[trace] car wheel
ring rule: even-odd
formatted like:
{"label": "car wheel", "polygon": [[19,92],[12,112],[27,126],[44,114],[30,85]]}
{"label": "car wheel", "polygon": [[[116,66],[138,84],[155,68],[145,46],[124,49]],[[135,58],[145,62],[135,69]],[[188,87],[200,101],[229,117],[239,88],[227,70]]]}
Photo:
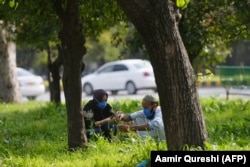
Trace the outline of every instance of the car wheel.
{"label": "car wheel", "polygon": [[130,81],[130,83],[129,81],[126,85],[126,89],[129,95],[130,94],[136,94],[137,90],[135,84],[134,83]]}
{"label": "car wheel", "polygon": [[111,90],[111,94],[113,95],[117,95],[118,91],[116,90]]}
{"label": "car wheel", "polygon": [[93,89],[91,85],[92,84],[86,83],[83,88],[83,90],[86,94],[87,95],[92,95],[93,93]]}

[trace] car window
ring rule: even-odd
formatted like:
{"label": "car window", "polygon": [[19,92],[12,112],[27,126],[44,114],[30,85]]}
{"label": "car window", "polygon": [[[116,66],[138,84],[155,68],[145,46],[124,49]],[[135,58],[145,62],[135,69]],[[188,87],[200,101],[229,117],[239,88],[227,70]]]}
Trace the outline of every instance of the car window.
{"label": "car window", "polygon": [[141,68],[146,68],[151,67],[151,64],[149,62],[145,61],[141,62],[135,63],[133,64],[136,68],[140,69]]}
{"label": "car window", "polygon": [[19,69],[17,69],[17,76],[29,76],[34,75],[30,72],[25,70]]}
{"label": "car window", "polygon": [[113,68],[113,65],[109,65],[111,66],[108,66],[104,68],[99,70],[97,73],[103,73],[112,72]]}
{"label": "car window", "polygon": [[118,71],[125,71],[129,69],[124,65],[120,64],[116,64],[118,65],[114,65],[113,71],[115,72]]}

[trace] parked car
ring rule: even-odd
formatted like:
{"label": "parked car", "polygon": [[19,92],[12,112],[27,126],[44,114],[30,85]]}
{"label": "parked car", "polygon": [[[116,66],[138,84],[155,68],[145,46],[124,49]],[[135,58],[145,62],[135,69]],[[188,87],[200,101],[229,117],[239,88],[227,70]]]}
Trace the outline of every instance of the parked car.
{"label": "parked car", "polygon": [[149,61],[145,60],[137,59],[125,59],[127,60],[122,60],[110,62],[103,65],[96,70],[92,73],[82,77],[82,82],[83,90],[87,95],[91,95],[95,89],[103,89],[107,91],[111,91],[113,95],[114,94],[121,90],[126,90],[130,94],[136,94],[137,90],[144,89],[151,89],[156,90],[156,86],[155,79],[152,66]]}
{"label": "parked car", "polygon": [[19,84],[20,89],[22,96],[24,96],[30,99],[34,99],[35,98],[39,95],[45,92],[45,88],[44,81],[42,77],[34,74],[22,68],[17,67],[16,69],[17,77]]}

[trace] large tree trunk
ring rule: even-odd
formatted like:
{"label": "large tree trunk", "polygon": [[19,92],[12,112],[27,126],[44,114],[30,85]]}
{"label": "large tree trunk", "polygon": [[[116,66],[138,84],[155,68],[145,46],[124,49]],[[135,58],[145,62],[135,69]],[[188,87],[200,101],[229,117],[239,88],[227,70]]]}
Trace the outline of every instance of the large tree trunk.
{"label": "large tree trunk", "polygon": [[50,99],[51,102],[55,102],[56,104],[60,104],[61,102],[61,97],[60,80],[61,79],[60,72],[60,68],[62,64],[62,50],[60,46],[58,45],[57,44],[58,53],[58,57],[52,63],[51,56],[52,56],[51,53],[49,45],[47,50],[48,54],[48,67],[49,71],[48,76],[49,83]]}
{"label": "large tree trunk", "polygon": [[119,5],[120,5],[137,29],[141,35],[149,54],[154,71],[162,109],[168,148],[170,150],[181,150],[185,145],[192,146],[199,146],[204,148],[204,142],[207,141],[207,133],[203,116],[195,83],[195,76],[191,65],[189,61],[188,55],[184,46],[178,30],[178,12],[173,1],[169,0],[118,0]]}
{"label": "large tree trunk", "polygon": [[[61,0],[56,0],[54,6],[57,13],[62,22],[62,28],[59,34],[60,39],[63,53],[63,63],[64,67],[63,78],[63,84],[65,96],[67,110],[68,126],[68,142],[69,150],[74,150],[78,148],[85,148],[87,143],[87,139],[85,133],[85,126],[82,113],[81,99],[82,93],[81,84],[81,80],[82,60],[83,56],[86,52],[84,45],[85,39],[82,33],[82,26],[80,20],[79,7],[78,0],[72,0],[65,2],[63,0],[63,4],[61,4]],[[66,4],[66,6],[64,7],[61,6]]]}
{"label": "large tree trunk", "polygon": [[17,79],[16,68],[16,48],[15,43],[8,41],[10,37],[10,35],[7,30],[7,28],[5,24],[5,22],[0,23],[0,102],[20,102],[22,98],[19,88],[19,84]]}

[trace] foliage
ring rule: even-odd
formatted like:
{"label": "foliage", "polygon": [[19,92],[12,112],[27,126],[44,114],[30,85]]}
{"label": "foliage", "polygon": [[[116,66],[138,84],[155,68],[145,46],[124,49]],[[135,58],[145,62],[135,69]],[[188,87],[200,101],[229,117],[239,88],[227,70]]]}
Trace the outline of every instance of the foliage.
{"label": "foliage", "polygon": [[[19,1],[11,0],[10,3],[15,5],[15,7],[11,8],[7,5],[2,5],[0,10],[4,12],[2,19],[14,22],[16,27],[15,31],[16,35],[16,40],[19,45],[29,45],[35,48],[44,49],[46,48],[49,41],[54,40],[55,41],[57,37],[57,33],[60,26],[58,20],[51,7],[50,1]],[[14,5],[10,5],[11,7]]]}
{"label": "foliage", "polygon": [[81,15],[84,21],[84,25],[83,30],[87,37],[96,39],[94,38],[98,37],[103,31],[103,30],[107,30],[120,22],[127,19],[126,17],[120,8],[117,4],[117,2],[113,0],[106,0],[104,4],[102,0],[95,1],[89,0],[80,0],[81,5],[80,6]]}
{"label": "foliage", "polygon": [[[225,59],[231,54],[231,47],[234,41],[239,41],[249,39],[250,25],[249,17],[250,13],[250,3],[246,0],[242,1],[232,0],[228,1],[218,0],[203,1],[199,0],[183,1],[185,0],[176,0],[176,4],[184,5],[184,7],[180,9],[181,19],[179,25],[179,29],[184,43],[189,55],[190,60],[196,72],[200,72],[204,68],[212,70],[216,64],[225,62]],[[131,55],[135,56],[139,55],[142,59],[142,54],[147,57],[147,53],[138,33],[133,26],[129,24],[121,24],[117,27],[113,35],[113,43],[121,49],[124,57]]]}
{"label": "foliage", "polygon": [[215,66],[219,63],[224,63],[226,59],[231,53],[231,49],[228,48],[222,41],[223,40],[216,40],[215,39],[214,44],[207,44],[201,51],[199,55],[199,56],[196,57],[193,62],[193,65],[196,71],[201,71],[204,69],[209,69],[215,72],[215,69],[211,67],[217,67]]}
{"label": "foliage", "polygon": [[189,0],[176,0],[176,5],[177,7],[182,9],[186,8],[189,2]]}
{"label": "foliage", "polygon": [[148,54],[139,34],[135,28],[131,23],[127,22],[128,23],[123,22],[119,24],[118,24],[112,28],[112,44],[119,48],[121,51],[121,57],[124,58],[139,58],[143,59],[148,58]]}
{"label": "foliage", "polygon": [[182,11],[182,18],[180,24],[180,32],[190,58],[193,63],[193,65],[197,71],[205,67],[205,68],[214,67],[218,63],[225,61],[225,58],[230,55],[230,49],[234,41],[238,41],[248,39],[250,34],[248,30],[247,26],[250,22],[245,22],[249,17],[249,12],[250,6],[247,0],[240,1],[232,0],[228,1],[220,0],[212,0],[208,1],[192,0],[189,4],[188,8]]}
{"label": "foliage", "polygon": [[[182,17],[180,24],[180,31],[191,60],[197,57],[193,63],[197,72],[203,68],[210,68],[219,62],[223,62],[230,52],[228,47],[231,42],[237,40],[249,39],[249,31],[250,27],[249,16],[250,6],[247,0],[239,1],[232,0],[228,1],[217,0],[203,1],[176,0],[176,4],[181,8]],[[126,58],[132,55],[141,58],[146,55],[145,49],[137,32],[130,24],[125,24],[121,21],[127,20],[127,18],[118,6],[116,1],[109,0],[104,5],[102,1],[81,0],[80,3],[81,16],[84,23],[83,30],[87,37],[96,39],[104,31],[117,24],[114,34],[114,44],[120,48],[122,56]],[[27,44],[44,49],[49,40],[58,42],[56,37],[60,27],[57,16],[54,13],[49,1],[16,1],[12,0],[5,3],[9,2],[14,9],[10,10],[8,5],[1,9],[1,18],[5,18],[16,22],[17,40],[20,43]],[[108,60],[112,60],[112,58],[104,58]]]}
{"label": "foliage", "polygon": [[112,106],[114,111],[123,111],[125,113],[129,113],[140,110],[141,108],[141,101],[139,100],[135,100],[125,99],[122,101],[114,101],[112,102]]}
{"label": "foliage", "polygon": [[[120,50],[116,47],[111,44],[111,35],[110,31],[104,31],[96,38],[98,39],[94,39],[88,38],[86,42],[86,47],[88,51],[84,57],[84,61],[89,62],[97,62],[99,66],[106,62],[116,60],[119,58],[120,54]],[[86,66],[87,66],[88,69],[88,63]]]}
{"label": "foliage", "polygon": [[200,72],[197,74],[197,81],[200,82],[208,80],[212,80],[210,79],[214,78],[214,74],[208,69],[203,70],[206,71],[204,73]]}
{"label": "foliage", "polygon": [[208,128],[208,132],[210,137],[210,142],[223,147],[223,145],[230,145],[236,147],[249,147],[250,133],[250,123],[249,114],[250,101],[239,99],[227,101],[221,100],[216,100],[216,98],[211,98],[210,100],[204,99],[201,101],[203,110],[205,117],[206,124]]}
{"label": "foliage", "polygon": [[[84,166],[88,167],[97,166],[135,166],[140,161],[149,159],[151,150],[167,150],[166,143],[156,143],[149,138],[143,142],[132,133],[129,135],[120,134],[113,137],[113,142],[109,142],[100,137],[95,141],[90,141],[89,146],[87,151],[79,150],[73,153],[67,152],[67,134],[66,109],[64,104],[58,106],[52,103],[27,102],[20,104],[0,104],[0,166],[16,166],[23,167],[30,166],[35,167],[64,166]],[[250,132],[249,107],[250,109],[250,102],[245,100],[237,99],[227,101],[214,97],[209,98],[202,98],[201,102],[210,139],[210,142],[206,144],[208,150],[249,150]],[[121,110],[128,113],[141,109],[141,101],[125,99],[121,101],[110,101],[115,111]],[[199,150],[199,148],[185,148],[188,150]],[[83,104],[87,103],[84,100]]]}
{"label": "foliage", "polygon": [[[34,1],[29,0],[23,1],[8,0],[4,0],[4,2],[0,9],[0,18],[6,20],[10,20],[15,22],[17,29],[16,29],[18,41],[22,44],[31,44],[32,46],[39,47],[43,49],[46,48],[46,44],[50,41],[57,41],[57,35],[60,29],[61,25],[57,16],[54,11],[52,3],[55,1],[42,0]],[[116,1],[108,0],[104,3],[101,1],[83,0],[79,1],[80,6],[81,18],[83,23],[83,30],[87,37],[94,38],[100,35],[101,32],[108,29],[123,20],[126,20],[126,17],[121,10]]]}
{"label": "foliage", "polygon": [[[27,68],[34,67],[38,68],[37,62],[39,62],[39,50],[45,50],[48,48],[48,44],[52,48],[51,43],[59,43],[57,36],[59,32],[61,25],[58,18],[53,10],[52,3],[53,1],[18,1],[12,0],[8,1],[6,0],[4,5],[0,7],[0,19],[4,19],[15,22],[16,29],[15,30],[16,36],[16,40],[18,44],[19,48],[30,48],[31,52],[35,49],[35,57],[36,61],[31,65],[24,62],[19,62],[22,67],[24,63]],[[94,50],[89,49],[90,53],[88,53],[86,58],[87,62],[92,59],[100,61],[99,65],[104,63],[106,61],[117,59],[120,54],[117,48],[113,47],[108,44],[110,43],[109,39],[102,43],[98,41],[100,38],[103,39],[103,34],[107,35],[107,31],[103,33],[104,30],[107,30],[122,20],[126,20],[125,16],[118,6],[116,2],[117,1],[109,0],[103,5],[103,1],[79,0],[80,5],[81,19],[83,23],[83,31],[87,38],[88,42],[88,46],[94,47]],[[22,57],[17,60],[24,60]],[[95,53],[99,51],[98,55]]]}

